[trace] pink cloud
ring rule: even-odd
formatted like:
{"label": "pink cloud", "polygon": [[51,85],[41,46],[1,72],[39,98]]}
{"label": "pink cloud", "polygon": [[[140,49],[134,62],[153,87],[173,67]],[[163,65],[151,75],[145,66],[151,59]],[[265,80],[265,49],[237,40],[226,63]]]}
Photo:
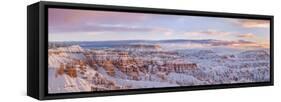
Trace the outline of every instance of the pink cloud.
{"label": "pink cloud", "polygon": [[257,36],[251,33],[247,33],[245,34],[241,34],[236,37],[245,38],[255,38]]}
{"label": "pink cloud", "polygon": [[[49,9],[48,14],[49,32],[89,32],[96,31],[94,32],[109,31],[128,31],[126,32],[135,31],[150,31],[154,30],[153,28],[141,27],[135,27],[131,26],[135,23],[138,23],[146,19],[147,16],[144,14],[132,13],[128,13],[104,11],[83,10],[67,9],[58,9],[53,8]],[[122,24],[124,25],[119,25]]]}
{"label": "pink cloud", "polygon": [[269,48],[269,44],[268,43],[256,42],[249,41],[243,40],[239,40],[235,41],[214,41],[210,44],[213,46],[226,46],[234,48]]}
{"label": "pink cloud", "polygon": [[107,11],[106,12],[102,11],[84,10],[66,9],[60,9],[50,8],[48,13],[49,23],[50,26],[73,26],[78,24],[84,24],[88,22],[103,23],[109,22],[112,23],[125,23],[123,22],[130,23],[134,23],[144,19],[147,17],[143,14],[131,13],[111,12]]}
{"label": "pink cloud", "polygon": [[213,29],[209,29],[205,31],[196,31],[183,33],[186,35],[228,35],[233,33],[231,32],[226,32],[220,31]]}
{"label": "pink cloud", "polygon": [[242,27],[247,28],[269,28],[270,26],[270,21],[268,20],[257,20],[243,19],[236,19],[238,20],[233,20],[234,23]]}

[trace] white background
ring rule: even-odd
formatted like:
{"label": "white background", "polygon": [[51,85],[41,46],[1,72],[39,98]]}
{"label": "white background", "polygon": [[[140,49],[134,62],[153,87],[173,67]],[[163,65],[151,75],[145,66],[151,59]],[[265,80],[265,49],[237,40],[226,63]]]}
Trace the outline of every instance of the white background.
{"label": "white background", "polygon": [[[275,47],[274,45],[275,59],[275,85],[268,87],[240,88],[230,89],[210,90],[198,91],[180,92],[164,93],[150,94],[134,95],[116,96],[92,98],[69,99],[59,100],[55,100],[61,102],[70,102],[74,101],[85,102],[91,101],[96,102],[148,102],[171,102],[175,101],[196,102],[210,102],[214,101],[219,102],[265,102],[280,101],[281,93],[280,81],[281,75],[280,51],[281,37],[280,33],[281,21],[281,9],[279,0],[58,0],[56,1],[85,3],[115,5],[161,8],[184,9],[189,10],[212,11],[221,12],[244,13],[258,14],[275,15],[275,29],[274,33]],[[26,31],[27,27],[26,20],[26,6],[39,0],[2,0],[1,4],[0,23],[0,64],[0,102],[33,102],[38,100],[26,96],[26,79],[27,47],[26,40],[27,35]]]}

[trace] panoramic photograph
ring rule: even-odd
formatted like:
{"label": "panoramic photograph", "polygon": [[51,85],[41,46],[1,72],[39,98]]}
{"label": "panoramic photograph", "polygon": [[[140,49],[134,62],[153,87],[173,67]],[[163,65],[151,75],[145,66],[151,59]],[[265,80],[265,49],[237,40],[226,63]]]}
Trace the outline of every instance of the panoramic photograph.
{"label": "panoramic photograph", "polygon": [[154,88],[179,87],[190,86],[213,85],[243,83],[264,82],[270,82],[270,20],[247,19],[215,17],[195,16],[160,14],[120,12],[72,9],[48,8],[48,94],[79,92],[93,92],[119,90]]}

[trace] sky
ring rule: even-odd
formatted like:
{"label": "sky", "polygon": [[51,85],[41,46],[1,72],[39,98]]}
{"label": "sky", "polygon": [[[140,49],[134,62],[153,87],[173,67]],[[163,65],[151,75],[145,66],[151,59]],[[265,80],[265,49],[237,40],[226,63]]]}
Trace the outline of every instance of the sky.
{"label": "sky", "polygon": [[48,13],[48,21],[49,41],[98,41],[121,40],[156,40],[179,39],[211,39],[233,41],[237,41],[242,40],[254,42],[268,46],[269,42],[269,37],[270,33],[269,26],[270,28],[269,20],[242,19],[232,18],[207,17],[197,16],[188,16],[160,14],[137,13],[119,12],[101,11],[87,10],[69,9],[65,9],[49,8]]}

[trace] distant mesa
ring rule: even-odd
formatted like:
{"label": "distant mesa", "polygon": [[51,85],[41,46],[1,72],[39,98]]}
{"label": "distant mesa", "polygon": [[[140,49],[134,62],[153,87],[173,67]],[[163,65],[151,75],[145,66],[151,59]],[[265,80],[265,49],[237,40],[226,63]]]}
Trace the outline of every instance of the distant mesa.
{"label": "distant mesa", "polygon": [[142,44],[138,44],[136,45],[124,45],[120,47],[125,48],[129,48],[142,49],[161,49],[161,46],[159,45],[150,45]]}

